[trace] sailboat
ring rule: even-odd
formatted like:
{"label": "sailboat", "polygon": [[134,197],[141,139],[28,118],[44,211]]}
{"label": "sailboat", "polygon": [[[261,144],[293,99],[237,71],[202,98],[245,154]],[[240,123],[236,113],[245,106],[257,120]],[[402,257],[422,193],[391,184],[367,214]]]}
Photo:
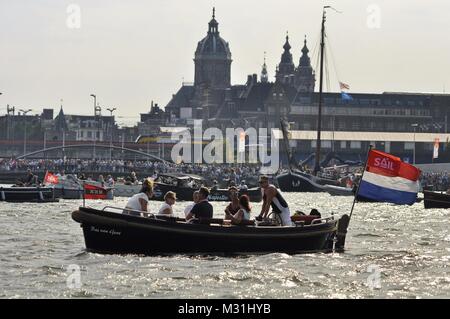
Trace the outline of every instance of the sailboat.
{"label": "sailboat", "polygon": [[[318,112],[317,133],[317,139],[315,157],[315,165],[313,174],[307,173],[293,163],[292,156],[289,150],[288,135],[285,119],[281,119],[281,126],[285,146],[288,153],[289,165],[289,170],[285,173],[281,174],[276,177],[277,182],[281,190],[285,192],[321,192],[325,191],[324,185],[339,186],[339,183],[335,180],[318,177],[317,174],[320,170],[321,134],[322,115],[323,87],[324,54],[325,44],[325,30],[326,12],[324,9],[322,18],[320,53],[320,79],[319,102]],[[329,8],[327,6],[323,9]]]}

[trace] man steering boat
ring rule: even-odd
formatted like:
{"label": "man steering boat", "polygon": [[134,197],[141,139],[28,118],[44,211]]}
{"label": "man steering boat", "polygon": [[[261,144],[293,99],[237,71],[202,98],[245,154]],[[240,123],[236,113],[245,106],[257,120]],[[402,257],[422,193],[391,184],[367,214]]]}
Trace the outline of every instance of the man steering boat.
{"label": "man steering boat", "polygon": [[260,176],[259,181],[260,186],[263,191],[263,203],[260,215],[255,219],[260,220],[267,218],[270,208],[272,208],[273,213],[278,215],[280,218],[282,226],[291,226],[292,224],[290,211],[288,205],[286,201],[283,197],[280,191],[273,185],[269,183],[269,178],[266,176]]}

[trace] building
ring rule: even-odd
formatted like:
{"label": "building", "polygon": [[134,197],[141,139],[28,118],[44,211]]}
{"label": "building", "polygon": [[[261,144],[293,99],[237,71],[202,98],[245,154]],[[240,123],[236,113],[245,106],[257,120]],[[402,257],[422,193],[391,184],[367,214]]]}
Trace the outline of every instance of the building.
{"label": "building", "polygon": [[[167,104],[165,109],[172,124],[185,125],[192,125],[195,120],[202,120],[203,127],[217,127],[222,129],[230,127],[279,128],[280,118],[286,118],[291,124],[291,130],[300,131],[292,135],[291,145],[300,158],[305,157],[315,150],[315,137],[308,133],[316,131],[319,95],[315,90],[316,75],[311,63],[306,37],[303,42],[302,53],[296,66],[292,55],[290,39],[286,34],[280,61],[276,68],[274,83],[269,81],[265,58],[259,81],[257,74],[249,75],[246,83],[241,85],[231,85],[230,80],[232,60],[230,46],[219,34],[219,27],[213,10],[213,16],[208,25],[207,36],[198,43],[194,56],[195,71],[193,84],[184,84]],[[447,151],[450,95],[441,94],[385,93],[380,94],[350,93],[350,99],[344,98],[341,93],[324,93],[323,106],[322,131],[330,132],[323,135],[331,138],[322,142],[323,151],[334,151],[343,153],[349,157],[363,157],[371,141],[379,148],[394,152],[400,156],[412,157],[413,148],[422,162],[431,161],[430,150],[439,135],[442,151]],[[391,132],[393,137],[388,139],[384,134],[383,140],[361,141],[359,132]],[[339,136],[345,140],[334,139],[334,135]],[[403,141],[397,141],[399,136],[403,136]],[[402,132],[410,135],[394,135]]]}

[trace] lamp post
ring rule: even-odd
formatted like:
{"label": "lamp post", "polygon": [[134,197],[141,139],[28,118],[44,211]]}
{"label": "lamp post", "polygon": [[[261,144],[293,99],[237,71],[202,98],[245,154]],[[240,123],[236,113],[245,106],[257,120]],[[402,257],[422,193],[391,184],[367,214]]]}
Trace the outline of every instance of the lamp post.
{"label": "lamp post", "polygon": [[23,153],[25,156],[26,152],[26,144],[27,130],[26,115],[28,112],[32,111],[31,109],[25,110],[21,109],[18,111],[21,111],[23,113],[24,117],[24,149]]}
{"label": "lamp post", "polygon": [[[110,162],[112,159],[112,148],[113,132],[113,126],[111,122],[110,125]],[[108,108],[106,109],[110,112],[110,116],[113,117],[113,112],[118,109],[114,108]]]}
{"label": "lamp post", "polygon": [[415,137],[416,129],[418,126],[418,124],[416,123],[410,125],[412,126],[414,131],[413,136],[413,165],[415,165],[416,151],[415,147],[416,147],[415,143],[416,145]]}

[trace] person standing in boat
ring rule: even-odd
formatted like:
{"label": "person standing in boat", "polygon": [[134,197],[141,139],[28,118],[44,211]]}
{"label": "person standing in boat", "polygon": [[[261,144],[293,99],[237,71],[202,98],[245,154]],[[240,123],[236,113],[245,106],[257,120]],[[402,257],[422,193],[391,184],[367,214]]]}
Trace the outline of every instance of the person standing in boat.
{"label": "person standing in boat", "polygon": [[229,195],[229,197],[231,201],[229,205],[225,208],[225,214],[228,215],[233,215],[237,213],[240,209],[239,200],[238,191],[237,187],[233,186],[232,186],[228,189]]}
{"label": "person standing in boat", "polygon": [[270,207],[272,210],[275,214],[278,214],[281,220],[282,226],[291,226],[292,224],[289,207],[286,201],[283,197],[278,189],[274,185],[270,184],[267,176],[260,176],[259,183],[263,191],[263,203],[262,207],[261,212],[257,218],[257,220],[265,219],[269,213]]}
{"label": "person standing in boat", "polygon": [[172,192],[173,191],[169,191],[165,194],[164,198],[164,202],[161,207],[158,213],[160,215],[174,216],[173,215],[173,210],[172,206],[175,204],[176,200],[176,193]]}
{"label": "person standing in boat", "polygon": [[134,195],[129,199],[123,213],[136,216],[142,216],[142,213],[138,213],[141,212],[147,213],[148,209],[148,203],[149,199],[153,196],[153,181],[147,179],[142,183],[142,187],[140,192]]}
{"label": "person standing in boat", "polygon": [[195,204],[191,211],[186,217],[187,221],[193,218],[209,219],[213,217],[213,209],[212,205],[208,202],[208,197],[210,193],[208,188],[202,186],[199,190],[199,203]]}
{"label": "person standing in boat", "polygon": [[243,195],[238,198],[239,209],[236,213],[232,214],[227,212],[228,211],[224,212],[226,213],[225,219],[227,220],[231,220],[232,224],[238,225],[242,223],[244,222],[242,221],[249,221],[250,219],[251,208],[250,203],[249,197],[247,195]]}

